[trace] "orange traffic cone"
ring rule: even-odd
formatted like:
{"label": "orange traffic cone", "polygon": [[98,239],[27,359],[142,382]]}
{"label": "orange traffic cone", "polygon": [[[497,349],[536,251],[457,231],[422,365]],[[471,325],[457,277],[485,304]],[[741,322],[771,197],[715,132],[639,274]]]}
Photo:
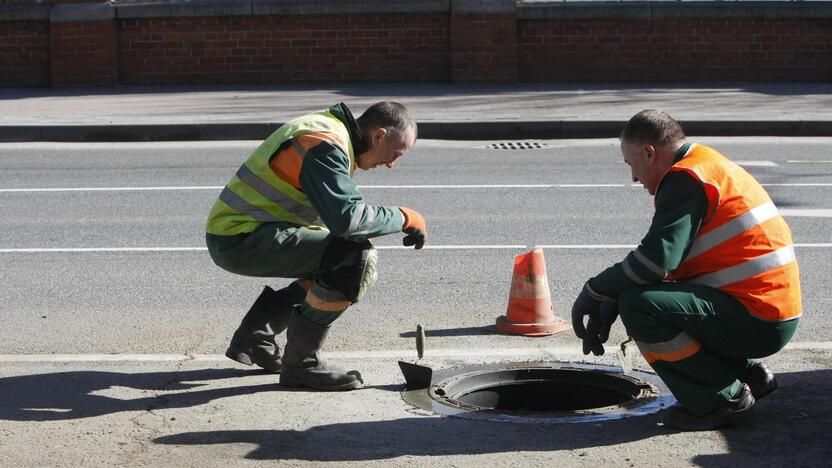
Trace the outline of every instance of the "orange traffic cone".
{"label": "orange traffic cone", "polygon": [[516,256],[506,316],[497,317],[496,327],[499,332],[510,334],[529,336],[546,336],[569,329],[569,325],[563,320],[555,317],[553,313],[551,298],[543,253],[542,249],[536,249]]}

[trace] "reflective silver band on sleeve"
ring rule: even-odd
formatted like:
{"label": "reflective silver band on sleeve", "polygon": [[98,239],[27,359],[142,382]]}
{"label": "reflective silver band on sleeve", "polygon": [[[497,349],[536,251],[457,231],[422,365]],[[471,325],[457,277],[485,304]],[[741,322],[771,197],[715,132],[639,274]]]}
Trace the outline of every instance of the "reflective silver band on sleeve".
{"label": "reflective silver band on sleeve", "polygon": [[658,265],[651,260],[638,250],[638,249],[631,251],[636,260],[652,272],[664,279],[668,276],[669,272]]}
{"label": "reflective silver band on sleeve", "polygon": [[651,284],[651,283],[645,280],[635,273],[630,264],[630,257],[628,256],[622,263],[623,270],[625,274],[629,279],[638,284],[642,285]]}

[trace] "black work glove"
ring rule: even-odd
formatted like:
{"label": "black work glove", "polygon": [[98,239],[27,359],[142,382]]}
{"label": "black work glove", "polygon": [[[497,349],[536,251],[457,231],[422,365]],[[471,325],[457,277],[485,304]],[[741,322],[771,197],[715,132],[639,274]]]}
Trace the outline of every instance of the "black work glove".
{"label": "black work glove", "polygon": [[[618,304],[613,299],[594,292],[587,281],[572,308],[572,325],[577,337],[583,339],[583,354],[587,355],[591,352],[597,356],[603,355],[605,351],[603,345],[608,339],[611,327],[618,315]],[[584,323],[584,316],[589,316],[585,327]]]}

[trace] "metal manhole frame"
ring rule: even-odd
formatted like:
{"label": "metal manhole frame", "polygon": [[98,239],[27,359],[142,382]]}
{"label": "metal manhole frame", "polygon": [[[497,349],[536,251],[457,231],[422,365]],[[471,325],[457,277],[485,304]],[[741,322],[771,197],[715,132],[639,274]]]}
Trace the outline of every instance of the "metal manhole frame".
{"label": "metal manhole frame", "polygon": [[[634,369],[629,376],[625,376],[620,368],[596,364],[553,361],[517,362],[496,363],[454,367],[445,370],[435,371],[429,388],[416,390],[402,390],[401,395],[404,401],[413,406],[416,411],[423,414],[447,416],[466,419],[529,424],[564,424],[608,421],[657,413],[676,402],[668,388],[655,373]],[[623,379],[650,390],[643,398],[635,398],[619,404],[598,408],[565,411],[535,412],[526,413],[507,410],[483,409],[464,404],[447,404],[435,390],[450,382],[486,373],[524,369],[541,369],[591,371],[602,373],[609,376]]]}

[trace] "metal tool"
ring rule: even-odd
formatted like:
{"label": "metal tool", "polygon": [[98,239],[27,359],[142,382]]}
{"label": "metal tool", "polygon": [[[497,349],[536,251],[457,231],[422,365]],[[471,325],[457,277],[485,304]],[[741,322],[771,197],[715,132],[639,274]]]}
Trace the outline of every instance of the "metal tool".
{"label": "metal tool", "polygon": [[618,361],[624,375],[629,375],[632,373],[634,365],[634,360],[635,352],[633,348],[635,344],[633,338],[628,336],[628,339],[621,343],[617,352]]}
{"label": "metal tool", "polygon": [[417,390],[430,387],[432,382],[432,368],[417,364],[423,357],[424,353],[425,335],[424,329],[421,324],[417,324],[415,337],[416,341],[417,359],[415,363],[411,363],[404,361],[399,361],[398,363],[406,382],[406,390]]}

